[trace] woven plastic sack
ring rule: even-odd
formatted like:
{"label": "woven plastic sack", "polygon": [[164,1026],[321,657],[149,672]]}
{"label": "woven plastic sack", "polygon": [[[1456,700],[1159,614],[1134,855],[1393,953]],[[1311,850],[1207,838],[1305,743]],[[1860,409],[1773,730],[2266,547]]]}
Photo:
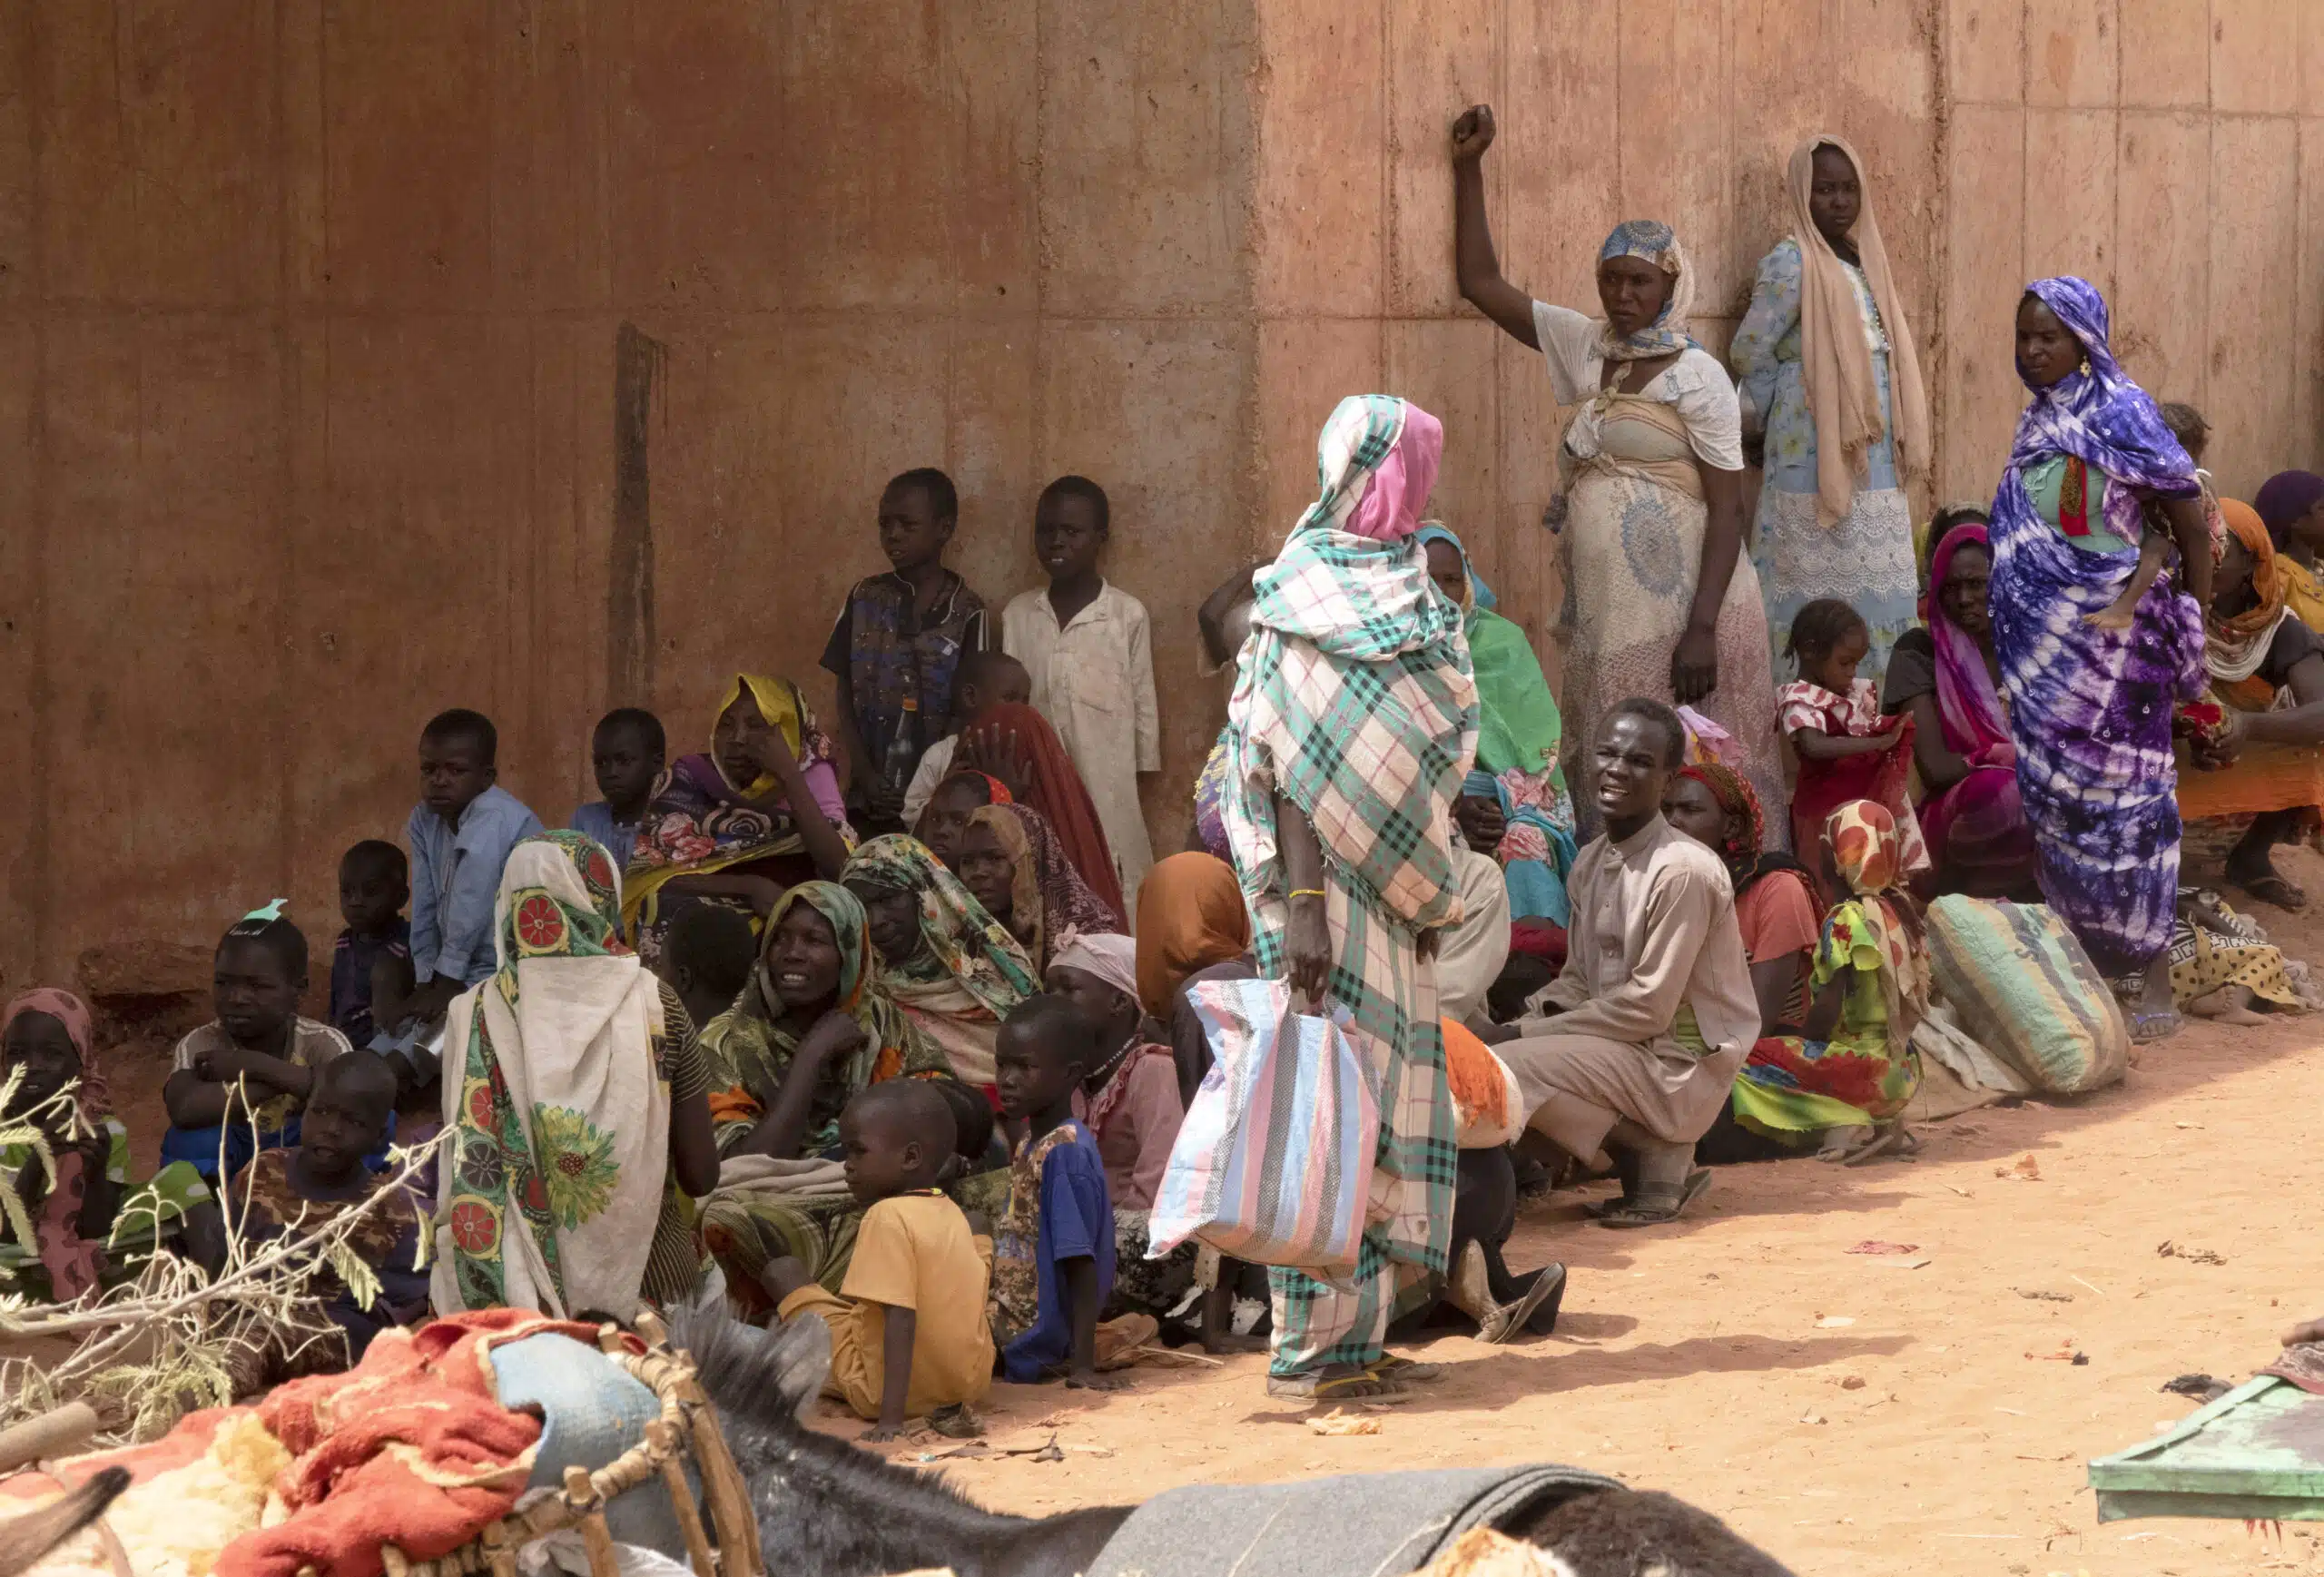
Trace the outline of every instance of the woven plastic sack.
{"label": "woven plastic sack", "polygon": [[2115,998],[2068,928],[2048,907],[1947,895],[1929,906],[1926,929],[1934,983],[1972,1038],[2041,1092],[2077,1094],[2118,1083],[2129,1065],[2129,1034]]}
{"label": "woven plastic sack", "polygon": [[1201,982],[1187,990],[1215,1059],[1188,1107],[1149,1218],[1149,1257],[1159,1258],[1190,1237],[1247,1263],[1293,1267],[1327,1277],[1354,1267],[1366,1216],[1379,1129],[1376,1097],[1359,1056],[1332,1020],[1294,1013],[1287,981],[1259,980]]}

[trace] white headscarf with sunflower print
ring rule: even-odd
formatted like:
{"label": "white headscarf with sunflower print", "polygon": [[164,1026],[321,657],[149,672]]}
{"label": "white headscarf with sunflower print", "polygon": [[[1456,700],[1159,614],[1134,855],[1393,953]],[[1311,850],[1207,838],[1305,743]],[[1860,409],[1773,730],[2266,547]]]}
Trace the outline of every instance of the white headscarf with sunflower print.
{"label": "white headscarf with sunflower print", "polygon": [[498,971],[452,1003],[448,1026],[446,1070],[443,1119],[457,1138],[439,1166],[439,1236],[431,1293],[437,1313],[497,1306],[537,1309],[558,1317],[594,1308],[625,1318],[635,1314],[662,1203],[671,1101],[656,1052],[665,1024],[655,980],[619,940],[619,875],[606,850],[579,833],[557,831],[518,843],[504,868],[496,910]]}

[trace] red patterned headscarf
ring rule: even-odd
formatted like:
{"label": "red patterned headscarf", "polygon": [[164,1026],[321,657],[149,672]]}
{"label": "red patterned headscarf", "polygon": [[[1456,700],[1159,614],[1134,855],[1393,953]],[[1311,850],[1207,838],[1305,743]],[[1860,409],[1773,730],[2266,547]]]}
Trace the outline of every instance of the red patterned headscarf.
{"label": "red patterned headscarf", "polygon": [[1827,820],[1825,835],[1837,872],[1852,894],[1869,934],[1856,941],[1858,950],[1868,946],[1880,960],[1879,976],[1888,1013],[1887,1031],[1893,1056],[1904,1055],[1912,1031],[1926,1012],[1929,992],[1929,968],[1919,909],[1903,885],[1905,877],[1901,842],[1892,812],[1876,801],[1856,800],[1838,806]]}
{"label": "red patterned headscarf", "polygon": [[1704,784],[1726,816],[1726,831],[1718,853],[1729,870],[1735,893],[1738,898],[1758,879],[1778,870],[1806,871],[1797,860],[1781,852],[1763,853],[1764,815],[1760,802],[1746,778],[1720,762],[1707,760],[1684,765],[1675,775]]}
{"label": "red patterned headscarf", "polygon": [[112,1113],[106,1079],[94,1057],[90,1010],[77,996],[64,991],[44,988],[26,991],[9,1001],[0,1018],[0,1035],[18,1018],[28,1012],[41,1012],[57,1020],[64,1026],[81,1064],[80,1082],[75,1092],[75,1107],[82,1119],[92,1126]]}
{"label": "red patterned headscarf", "polygon": [[1117,915],[1124,912],[1124,903],[1112,854],[1085,783],[1051,724],[1032,705],[1005,704],[985,707],[960,734],[954,759],[955,769],[986,770],[1005,764],[1012,754],[1022,755],[1030,774],[1021,803],[1040,813],[1088,887]]}

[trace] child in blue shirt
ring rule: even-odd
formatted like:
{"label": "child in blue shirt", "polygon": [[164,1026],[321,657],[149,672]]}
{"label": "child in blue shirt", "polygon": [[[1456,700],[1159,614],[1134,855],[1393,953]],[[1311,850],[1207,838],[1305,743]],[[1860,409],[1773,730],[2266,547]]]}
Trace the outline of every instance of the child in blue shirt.
{"label": "child in blue shirt", "polygon": [[1068,1386],[1111,1390],[1127,1382],[1098,1371],[1098,1313],[1110,1291],[1115,1271],[1115,1230],[1102,1162],[1090,1131],[1070,1116],[1073,1094],[1097,1060],[1098,1026],[1079,1006],[1061,996],[1035,996],[1014,1007],[999,1030],[996,1050],[996,1081],[1002,1113],[1027,1127],[1012,1159],[1009,1201],[995,1236],[989,1311],[1004,1377],[1018,1384],[1038,1381],[1062,1371]]}
{"label": "child in blue shirt", "polygon": [[577,806],[568,825],[606,847],[617,871],[625,871],[634,850],[639,828],[651,803],[655,786],[665,767],[666,742],[664,726],[655,714],[638,707],[621,707],[608,713],[597,724],[592,739],[592,765],[602,800]]}
{"label": "child in blue shirt", "polygon": [[441,1017],[454,997],[495,972],[494,910],[503,867],[516,843],[545,830],[534,813],[497,784],[497,730],[488,719],[472,711],[455,708],[433,718],[423,732],[419,750],[422,797],[408,821],[413,886],[410,946],[417,990],[406,1010],[424,1020]]}

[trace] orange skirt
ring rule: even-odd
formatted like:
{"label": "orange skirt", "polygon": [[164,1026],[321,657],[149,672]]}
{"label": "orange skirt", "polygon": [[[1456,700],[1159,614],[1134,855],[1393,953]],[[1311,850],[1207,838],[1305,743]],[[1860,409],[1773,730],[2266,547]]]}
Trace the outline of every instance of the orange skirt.
{"label": "orange skirt", "polygon": [[2193,767],[2183,741],[2176,745],[2178,774],[2177,801],[2182,820],[2193,821],[2324,804],[2324,748],[2266,744],[2248,747],[2231,768],[2207,772]]}

